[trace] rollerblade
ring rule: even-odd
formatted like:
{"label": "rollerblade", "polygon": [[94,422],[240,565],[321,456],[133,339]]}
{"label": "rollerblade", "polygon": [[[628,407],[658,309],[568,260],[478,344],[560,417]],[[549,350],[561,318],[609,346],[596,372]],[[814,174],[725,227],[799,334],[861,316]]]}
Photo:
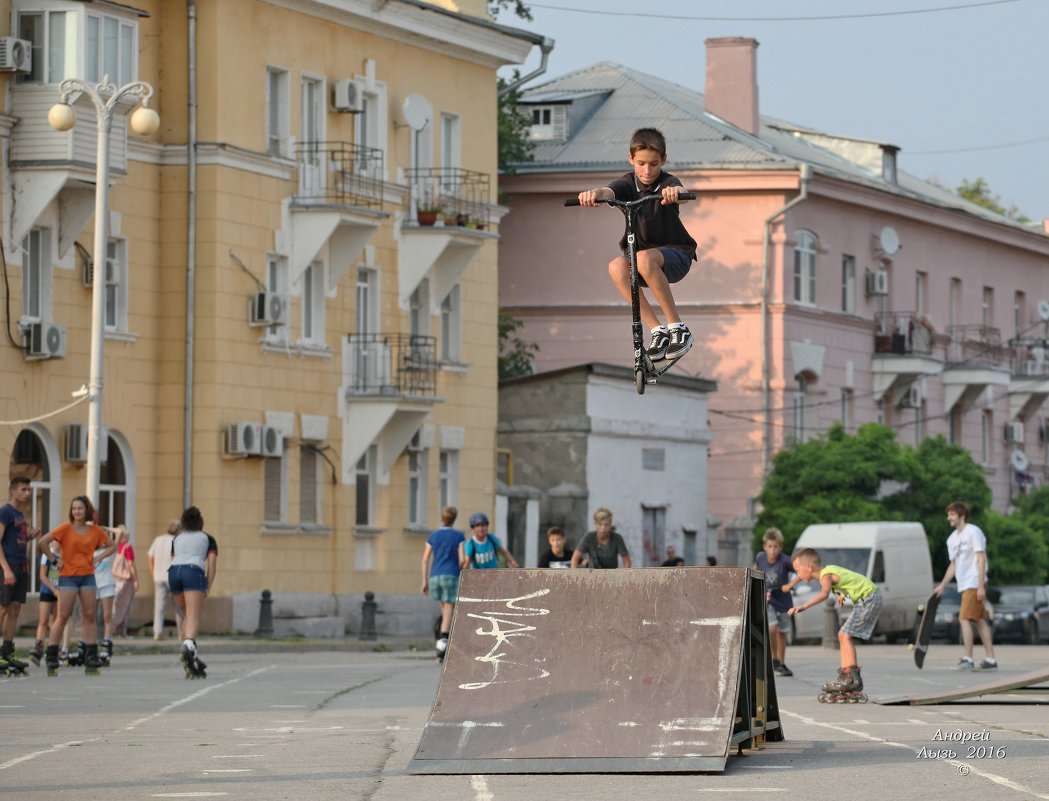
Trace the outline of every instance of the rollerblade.
{"label": "rollerblade", "polygon": [[29,654],[30,661],[36,666],[40,666],[45,652],[45,646],[43,640],[36,640],[33,650]]}
{"label": "rollerblade", "polygon": [[59,656],[59,645],[47,645],[45,661],[46,659],[47,676],[54,677],[58,675],[60,663]]}
{"label": "rollerblade", "polygon": [[5,640],[0,648],[0,676],[4,677],[23,676],[28,676],[28,664],[14,656],[14,643],[10,640]]}
{"label": "rollerblade", "polygon": [[99,648],[97,643],[93,643],[86,646],[86,652],[84,661],[85,667],[85,675],[90,676],[96,676],[100,675],[103,663],[99,656]]}
{"label": "rollerblade", "polygon": [[827,683],[823,687],[824,692],[819,694],[818,699],[819,703],[865,703],[869,700],[863,692],[863,684],[858,665],[839,670],[839,680]]}
{"label": "rollerblade", "polygon": [[79,667],[84,665],[86,656],[86,643],[80,640],[77,648],[68,651],[66,658],[67,665],[70,667]]}
{"label": "rollerblade", "polygon": [[107,638],[101,642],[98,655],[103,667],[110,667],[113,648],[113,644],[111,639]]}
{"label": "rollerblade", "polygon": [[199,679],[206,678],[206,664],[201,661],[198,655],[196,644],[194,640],[187,639],[183,644],[180,655],[180,659],[187,679]]}
{"label": "rollerblade", "polygon": [[438,662],[443,662],[446,655],[449,641],[447,635],[442,635],[435,643],[436,657]]}

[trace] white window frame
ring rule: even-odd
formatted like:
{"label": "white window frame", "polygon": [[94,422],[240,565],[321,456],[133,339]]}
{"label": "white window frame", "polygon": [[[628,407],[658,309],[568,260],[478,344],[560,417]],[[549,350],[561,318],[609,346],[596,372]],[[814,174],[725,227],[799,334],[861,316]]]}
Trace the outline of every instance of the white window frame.
{"label": "white window frame", "polygon": [[[324,76],[311,74],[303,72],[300,78],[300,117],[299,140],[300,145],[318,144],[326,140],[326,116],[327,106]],[[302,149],[299,158],[299,174],[300,190],[303,195],[314,198],[322,197],[326,186],[325,155],[317,148]]]}
{"label": "white window frame", "polygon": [[[377,446],[371,445],[360,458],[354,469],[355,500],[354,525],[356,529],[374,529],[376,525],[376,504],[377,498],[376,489],[378,477],[377,466]],[[363,517],[361,513],[360,504],[362,497],[367,506]]]}
{"label": "white window frame", "polygon": [[302,333],[301,338],[302,344],[322,347],[326,346],[325,311],[326,302],[325,269],[323,262],[318,260],[311,263],[302,274]]}
{"label": "white window frame", "polygon": [[[114,237],[107,244],[107,254],[105,300],[105,331],[127,333],[129,312],[128,307],[129,295],[127,283],[129,273],[128,266],[128,243],[126,239]],[[112,282],[108,277],[112,274]]]}
{"label": "white window frame", "polygon": [[291,137],[290,122],[290,71],[274,66],[267,66],[264,92],[265,96],[265,151],[273,156],[286,157],[290,156],[290,141]]}
{"label": "white window frame", "polygon": [[414,336],[430,336],[430,320],[429,299],[430,291],[428,279],[422,279],[409,297],[409,335]]}
{"label": "white window frame", "polygon": [[1022,291],[1016,291],[1014,294],[1014,319],[1015,337],[1021,337],[1026,327],[1025,323],[1024,314],[1026,306],[1026,293]]}
{"label": "white window frame", "polygon": [[816,260],[818,240],[815,234],[810,231],[802,229],[795,233],[793,282],[794,290],[794,300],[800,304],[812,306],[816,305]]}
{"label": "white window frame", "polygon": [[22,274],[22,304],[21,323],[51,322],[52,318],[53,276],[53,267],[51,258],[52,242],[52,233],[50,228],[38,227],[30,230],[22,244],[23,249]]}
{"label": "white window frame", "polygon": [[[31,50],[33,70],[29,73],[17,75],[18,84],[56,84],[77,73],[78,53],[78,31],[80,24],[76,10],[70,9],[44,9],[38,5],[22,9],[16,8],[15,30],[18,37],[34,42]],[[37,42],[31,34],[26,32],[22,22],[29,17],[39,17],[41,21],[41,41]],[[53,20],[62,19],[64,26],[61,36],[63,40],[61,46],[54,41],[58,36],[53,26]],[[60,66],[56,57],[62,58]]]}
{"label": "white window frame", "polygon": [[440,361],[453,364],[461,363],[462,355],[461,331],[462,325],[461,285],[457,283],[452,288],[441,303],[441,318]]}
{"label": "white window frame", "polygon": [[918,315],[925,315],[928,311],[928,273],[921,271],[917,271],[915,281],[915,310]]}
{"label": "white window frame", "polygon": [[300,449],[299,494],[299,517],[301,526],[318,527],[323,526],[323,502],[324,472],[320,454],[314,445],[306,443]]}
{"label": "white window frame", "polygon": [[429,449],[422,445],[421,431],[417,431],[413,436],[407,449],[408,473],[408,491],[407,504],[408,524],[410,528],[419,528],[424,527],[427,519],[428,473]]}
{"label": "white window frame", "polygon": [[[264,457],[263,512],[263,524],[286,525],[288,520],[287,507],[288,484],[287,465],[287,449],[278,457]],[[272,511],[277,511],[277,518],[272,517]]]}
{"label": "white window frame", "polygon": [[265,284],[267,292],[281,298],[285,316],[283,322],[269,326],[265,330],[264,338],[271,343],[283,344],[287,342],[290,328],[289,277],[288,261],[286,257],[274,254],[268,254],[266,261],[266,280]]}
{"label": "white window frame", "polygon": [[[85,11],[83,34],[84,79],[90,83],[99,83],[105,75],[117,87],[137,80],[138,68],[138,27],[136,23],[126,18],[103,12]],[[96,63],[92,64],[88,36],[92,25],[98,25],[98,51],[95,59]],[[116,43],[117,49],[115,55],[107,45],[110,31],[105,30],[111,26],[115,27],[117,34]]]}
{"label": "white window frame", "polygon": [[962,282],[960,278],[952,277],[949,281],[948,310],[948,326],[953,329],[958,326],[961,313],[962,287]]}
{"label": "white window frame", "polygon": [[568,136],[568,122],[567,107],[563,105],[549,105],[545,106],[531,106],[532,123],[529,127],[528,132],[529,138],[535,141],[565,141]]}
{"label": "white window frame", "polygon": [[985,409],[981,416],[981,464],[984,466],[989,466],[993,457],[993,433],[994,429],[993,420],[993,410]]}
{"label": "white window frame", "polygon": [[994,326],[994,287],[984,286],[982,291],[981,302],[981,323],[984,328],[990,328]]}
{"label": "white window frame", "polygon": [[856,308],[856,261],[854,256],[849,254],[842,254],[842,287],[841,310],[847,314],[855,314]]}
{"label": "white window frame", "polygon": [[440,449],[439,454],[439,509],[448,506],[456,506],[458,502],[459,462],[459,451],[455,449]]}
{"label": "white window frame", "polygon": [[[365,87],[363,95],[363,112],[354,115],[354,143],[358,146],[378,149],[385,155],[388,148],[388,91],[385,82],[375,80],[375,61],[368,58],[365,62],[365,74],[355,76]],[[386,172],[389,168],[389,159],[383,157],[383,174],[369,176],[377,180],[386,180]],[[359,172],[366,173],[364,169],[359,168]]]}
{"label": "white window frame", "polygon": [[441,134],[440,148],[441,152],[441,159],[440,166],[448,170],[444,175],[448,183],[441,189],[446,193],[456,190],[455,181],[450,174],[450,170],[461,168],[462,164],[461,153],[461,117],[457,114],[443,111],[440,116]]}

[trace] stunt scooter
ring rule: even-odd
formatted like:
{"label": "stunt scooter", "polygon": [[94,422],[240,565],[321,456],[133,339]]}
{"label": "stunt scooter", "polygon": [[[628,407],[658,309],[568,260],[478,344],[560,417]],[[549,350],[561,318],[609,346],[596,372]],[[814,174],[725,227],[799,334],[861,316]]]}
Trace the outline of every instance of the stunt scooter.
{"label": "stunt scooter", "polygon": [[[637,265],[637,239],[636,235],[639,207],[644,203],[663,200],[661,194],[653,194],[631,201],[599,198],[597,202],[618,208],[625,216],[627,249],[630,272],[635,383],[638,394],[644,394],[647,384],[655,384],[658,378],[672,366],[673,360],[664,358],[654,363],[647,354],[644,342],[645,331],[640,318],[639,280]],[[695,192],[681,191],[677,197],[682,200],[693,200],[696,196]],[[578,198],[570,198],[563,201],[566,207],[580,206]]]}

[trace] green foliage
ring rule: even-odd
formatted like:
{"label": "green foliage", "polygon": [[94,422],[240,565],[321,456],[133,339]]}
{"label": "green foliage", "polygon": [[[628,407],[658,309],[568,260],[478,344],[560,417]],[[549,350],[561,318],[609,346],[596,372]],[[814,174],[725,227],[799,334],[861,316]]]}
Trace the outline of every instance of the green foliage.
{"label": "green foliage", "polygon": [[990,585],[1015,584],[1040,584],[1045,583],[1049,565],[1049,548],[1043,535],[1039,535],[1024,519],[1017,515],[1006,516],[992,510],[973,522],[982,528],[987,538],[987,556],[989,564],[989,581]]}
{"label": "green foliage", "polygon": [[[1041,540],[1047,553],[1049,553],[1049,486],[1044,486],[1033,490],[1019,500],[1014,517],[1022,521],[1033,533],[1035,537]],[[1023,583],[1036,583],[1049,582],[1049,568],[1047,566],[1045,578],[1039,579],[1035,575]],[[994,570],[994,562],[991,569]]]}
{"label": "green foliage", "polygon": [[498,359],[498,375],[499,381],[531,375],[534,371],[533,362],[534,355],[540,350],[538,343],[525,343],[515,334],[524,324],[520,321],[500,309],[498,319],[499,354]]}
{"label": "green foliage", "polygon": [[528,21],[532,21],[532,15],[529,7],[521,0],[489,0],[488,5],[488,9],[490,16],[494,19],[498,18],[500,12],[507,9],[512,9],[514,14],[520,18]]}
{"label": "green foliage", "polygon": [[[514,89],[504,95],[500,94],[498,109],[498,163],[500,171],[511,175],[514,171],[513,164],[533,161],[534,144],[528,136],[528,131],[532,120],[518,109],[519,90]],[[501,93],[508,83],[503,78],[498,78],[498,89]],[[520,72],[515,69],[511,83],[520,79]]]}
{"label": "green foliage", "polygon": [[1006,207],[1002,204],[1000,196],[993,194],[988,183],[982,178],[978,178],[973,181],[964,178],[962,183],[955,191],[961,197],[984,208],[1021,223],[1029,223],[1030,219],[1021,213],[1016,205]]}

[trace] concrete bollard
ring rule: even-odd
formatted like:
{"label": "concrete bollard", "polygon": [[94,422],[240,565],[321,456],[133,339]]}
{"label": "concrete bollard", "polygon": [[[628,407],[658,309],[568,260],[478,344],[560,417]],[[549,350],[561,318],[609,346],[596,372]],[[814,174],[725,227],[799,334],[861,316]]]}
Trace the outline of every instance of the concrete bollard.
{"label": "concrete bollard", "polygon": [[274,633],[272,610],[272,594],[268,589],[262,591],[260,602],[259,622],[257,630],[253,633],[255,637],[272,637]]}
{"label": "concrete bollard", "polygon": [[371,641],[376,640],[377,636],[376,627],[376,620],[377,604],[375,600],[375,596],[373,592],[367,590],[362,606],[361,628],[358,639],[364,641]]}

